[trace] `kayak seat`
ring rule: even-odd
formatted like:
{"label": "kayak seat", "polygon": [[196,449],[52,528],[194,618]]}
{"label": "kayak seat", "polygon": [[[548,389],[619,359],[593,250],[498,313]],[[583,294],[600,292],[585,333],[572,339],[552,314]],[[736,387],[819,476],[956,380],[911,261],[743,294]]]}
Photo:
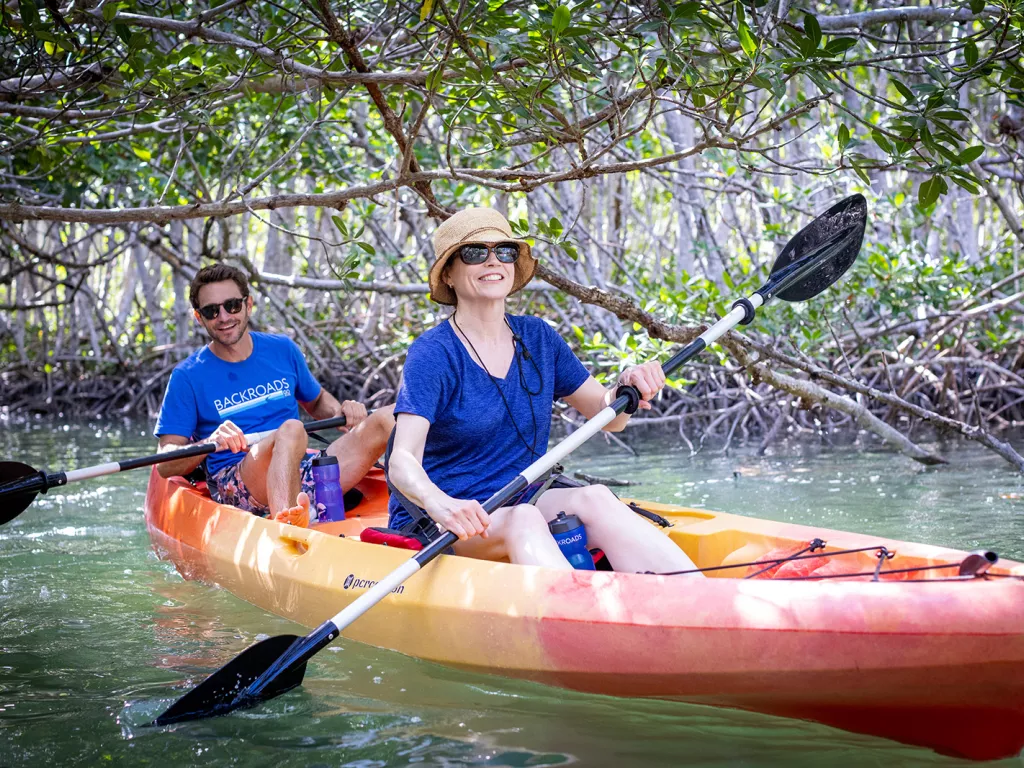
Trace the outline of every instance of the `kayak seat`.
{"label": "kayak seat", "polygon": [[359,537],[361,542],[417,551],[422,550],[429,542],[426,537],[415,533],[383,527],[367,527],[360,532]]}

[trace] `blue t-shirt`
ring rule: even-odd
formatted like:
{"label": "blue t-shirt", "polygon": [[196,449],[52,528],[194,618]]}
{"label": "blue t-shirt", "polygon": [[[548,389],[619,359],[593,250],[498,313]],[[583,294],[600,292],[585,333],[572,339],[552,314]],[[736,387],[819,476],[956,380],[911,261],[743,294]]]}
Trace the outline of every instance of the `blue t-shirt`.
{"label": "blue t-shirt", "polygon": [[[423,467],[431,481],[452,497],[484,501],[547,450],[553,400],[573,394],[590,376],[563,339],[540,318],[508,315],[510,326],[523,339],[504,379],[491,379],[456,334],[449,320],[422,334],[409,348],[394,414],[409,413],[426,418],[430,423],[423,454]],[[389,527],[401,527],[411,519],[396,497],[389,501]],[[520,364],[526,388],[539,394],[529,395],[520,381]],[[525,346],[533,362],[521,355]],[[527,444],[534,446],[535,456]],[[503,403],[498,386],[507,404]]]}
{"label": "blue t-shirt", "polygon": [[[206,345],[177,365],[171,375],[154,432],[158,436],[172,434],[198,441],[210,436],[222,422],[230,420],[246,433],[278,428],[285,420],[299,418],[298,402],[312,402],[320,395],[321,387],[312,374],[298,346],[288,337],[252,332],[253,351],[245,361],[227,362],[215,356]],[[207,456],[207,470],[210,475],[241,460],[246,454],[220,451]]]}

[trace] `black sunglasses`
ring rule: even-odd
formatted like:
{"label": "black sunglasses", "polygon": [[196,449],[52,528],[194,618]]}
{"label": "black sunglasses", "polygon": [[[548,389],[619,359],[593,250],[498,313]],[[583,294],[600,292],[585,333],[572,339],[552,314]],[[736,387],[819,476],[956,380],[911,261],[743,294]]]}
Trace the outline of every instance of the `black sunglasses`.
{"label": "black sunglasses", "polygon": [[237,314],[241,311],[245,303],[245,298],[231,298],[220,304],[215,303],[206,305],[198,309],[201,316],[207,320],[213,320],[219,315],[220,307],[224,307],[227,312],[232,315]]}
{"label": "black sunglasses", "polygon": [[463,245],[456,253],[466,265],[478,265],[485,262],[492,251],[500,262],[508,264],[516,262],[520,255],[520,247],[518,243],[510,242],[504,242],[493,245],[489,245],[481,243],[474,243]]}

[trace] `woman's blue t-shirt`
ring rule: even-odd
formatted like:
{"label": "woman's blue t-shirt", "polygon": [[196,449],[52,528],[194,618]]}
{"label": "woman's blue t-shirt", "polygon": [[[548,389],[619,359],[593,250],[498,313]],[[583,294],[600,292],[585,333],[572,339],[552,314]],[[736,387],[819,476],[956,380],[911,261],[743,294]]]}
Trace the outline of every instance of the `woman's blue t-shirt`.
{"label": "woman's blue t-shirt", "polygon": [[[316,400],[321,390],[297,345],[287,337],[250,331],[254,349],[249,357],[239,362],[227,362],[218,357],[205,345],[176,366],[170,377],[154,432],[157,437],[168,434],[199,440],[209,437],[222,422],[230,420],[246,433],[275,429],[287,420],[300,418],[298,404]],[[207,472],[211,476],[227,466],[241,461],[246,454],[218,451],[207,456]]]}
{"label": "woman's blue t-shirt", "polygon": [[[522,341],[504,379],[492,379],[471,355],[448,320],[423,334],[409,348],[394,414],[411,413],[430,421],[423,457],[423,467],[431,481],[453,498],[486,500],[548,449],[552,401],[573,394],[588,379],[588,372],[562,338],[540,318],[508,315],[507,319]],[[389,504],[389,527],[398,528],[410,522],[410,516],[393,495]]]}

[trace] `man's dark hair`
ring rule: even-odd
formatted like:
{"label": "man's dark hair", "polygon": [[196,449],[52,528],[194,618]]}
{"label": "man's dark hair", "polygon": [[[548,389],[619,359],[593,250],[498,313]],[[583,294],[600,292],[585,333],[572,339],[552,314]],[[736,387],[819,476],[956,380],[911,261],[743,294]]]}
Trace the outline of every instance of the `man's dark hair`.
{"label": "man's dark hair", "polygon": [[191,282],[189,292],[190,302],[194,309],[199,309],[199,294],[201,287],[213,283],[229,280],[235,282],[241,293],[242,298],[247,298],[249,294],[248,282],[244,273],[235,267],[223,264],[213,264],[200,269]]}

